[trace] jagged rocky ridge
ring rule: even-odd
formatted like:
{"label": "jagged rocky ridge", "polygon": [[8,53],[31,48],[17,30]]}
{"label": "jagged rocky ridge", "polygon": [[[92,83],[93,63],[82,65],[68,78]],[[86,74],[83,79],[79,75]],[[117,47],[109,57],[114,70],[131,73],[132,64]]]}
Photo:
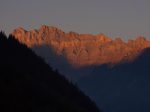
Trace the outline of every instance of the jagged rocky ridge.
{"label": "jagged rocky ridge", "polygon": [[139,37],[134,40],[128,40],[128,42],[124,42],[121,38],[117,38],[114,40],[108,37],[103,34],[94,35],[88,34],[80,34],[73,32],[66,33],[59,29],[54,27],[51,27],[43,25],[40,29],[27,31],[20,27],[20,28],[15,29],[12,33],[12,35],[22,43],[26,44],[29,47],[34,48],[34,46],[41,46],[45,45],[52,49],[56,54],[58,56],[62,56],[66,58],[69,63],[70,64],[74,67],[82,67],[94,65],[108,64],[115,64],[123,62],[132,61],[140,54],[143,49],[150,47],[150,41],[148,41],[143,37]]}

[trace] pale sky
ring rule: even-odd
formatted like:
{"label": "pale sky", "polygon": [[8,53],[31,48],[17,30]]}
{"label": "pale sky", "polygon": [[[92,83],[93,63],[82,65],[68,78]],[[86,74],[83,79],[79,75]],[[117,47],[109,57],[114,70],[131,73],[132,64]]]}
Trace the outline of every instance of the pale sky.
{"label": "pale sky", "polygon": [[43,24],[57,27],[65,31],[65,32],[72,31],[80,33],[89,33],[96,34],[103,33],[108,36],[113,38],[117,37],[121,37],[125,39],[132,38],[139,36],[144,36],[150,40],[150,0],[0,0],[0,30],[4,30],[7,34],[12,32],[16,28],[20,26],[27,30],[32,29],[37,29]]}

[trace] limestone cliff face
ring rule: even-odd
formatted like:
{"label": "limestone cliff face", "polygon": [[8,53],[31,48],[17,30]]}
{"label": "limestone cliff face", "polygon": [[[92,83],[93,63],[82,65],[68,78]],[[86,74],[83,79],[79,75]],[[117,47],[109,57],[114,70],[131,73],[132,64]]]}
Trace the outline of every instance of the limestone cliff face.
{"label": "limestone cliff face", "polygon": [[150,42],[148,41],[143,37],[138,37],[138,38],[134,40],[130,40],[127,42],[122,41],[121,38],[116,38],[114,41],[103,34],[94,35],[88,34],[80,34],[73,32],[66,33],[59,29],[54,27],[51,27],[43,25],[40,29],[27,31],[22,28],[16,28],[12,34],[12,35],[22,43],[26,44],[27,46],[31,48],[34,46],[40,46],[45,45],[49,46],[54,50],[57,55],[61,55],[65,57],[72,66],[76,67],[80,67],[93,65],[108,64],[115,64],[120,63],[126,61],[131,61],[135,59],[140,53],[144,48],[150,47]]}

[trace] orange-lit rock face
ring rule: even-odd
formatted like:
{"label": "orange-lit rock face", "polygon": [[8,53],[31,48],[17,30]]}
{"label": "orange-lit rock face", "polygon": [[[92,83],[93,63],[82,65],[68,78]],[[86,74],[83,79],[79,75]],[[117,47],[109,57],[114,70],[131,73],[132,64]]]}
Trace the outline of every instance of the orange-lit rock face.
{"label": "orange-lit rock face", "polygon": [[37,45],[47,45],[52,47],[50,48],[53,48],[57,55],[61,55],[65,56],[68,61],[71,65],[75,67],[79,67],[93,65],[108,64],[106,63],[115,64],[125,61],[131,61],[135,59],[140,53],[144,48],[150,47],[150,42],[146,40],[142,37],[140,37],[134,40],[130,40],[126,43],[124,42],[119,38],[113,40],[107,37],[103,34],[96,35],[86,34],[80,34],[73,32],[66,33],[59,29],[54,27],[49,27],[44,25],[38,30],[25,31],[23,28],[18,28],[11,34],[22,43],[26,44],[27,46],[32,48],[32,46]]}

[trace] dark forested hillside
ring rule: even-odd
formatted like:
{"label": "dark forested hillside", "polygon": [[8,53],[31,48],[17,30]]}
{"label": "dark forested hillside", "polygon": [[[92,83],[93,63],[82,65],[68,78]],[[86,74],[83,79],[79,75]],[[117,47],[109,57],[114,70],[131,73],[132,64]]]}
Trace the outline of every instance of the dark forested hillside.
{"label": "dark forested hillside", "polygon": [[0,111],[3,112],[5,111],[10,112],[31,112],[29,111],[38,112],[99,112],[99,110],[93,102],[79,90],[78,89],[77,87],[70,83],[61,75],[56,71],[52,71],[52,69],[46,64],[44,62],[41,58],[37,56],[29,49],[24,45],[21,44],[11,36],[7,38],[4,33],[1,32],[0,35],[0,92],[1,94],[0,99],[0,103],[2,107]]}

